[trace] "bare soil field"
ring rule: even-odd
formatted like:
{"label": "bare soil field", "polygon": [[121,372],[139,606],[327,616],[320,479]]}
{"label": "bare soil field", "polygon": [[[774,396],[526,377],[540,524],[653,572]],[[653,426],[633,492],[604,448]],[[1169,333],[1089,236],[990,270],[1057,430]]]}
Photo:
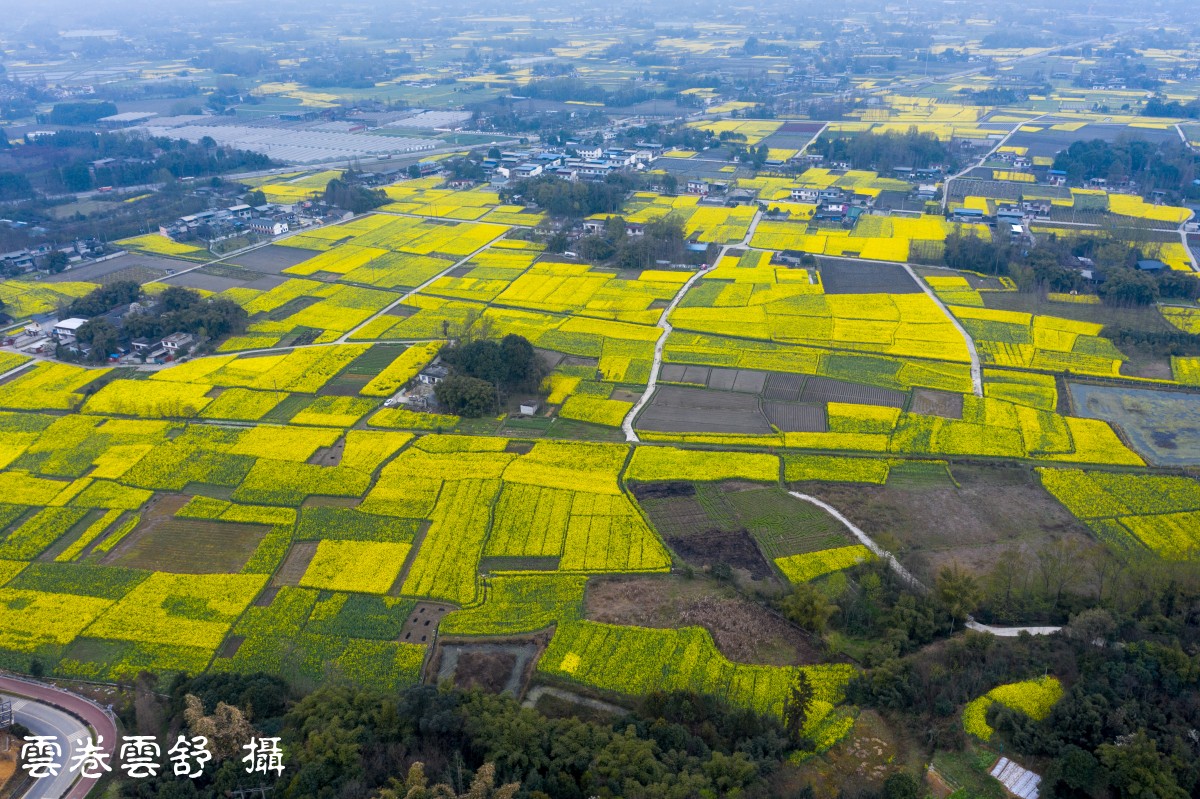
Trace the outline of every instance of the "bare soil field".
{"label": "bare soil field", "polygon": [[744,529],[726,532],[711,528],[681,537],[667,537],[666,542],[688,564],[698,568],[710,570],[719,564],[724,564],[753,581],[773,579],[775,575],[750,534]]}
{"label": "bare soil field", "polygon": [[103,562],[133,568],[196,574],[240,572],[268,531],[268,526],[208,520],[174,518],[173,513],[190,498],[180,495],[167,498],[153,505],[145,512],[139,525],[106,556]]}
{"label": "bare soil field", "polygon": [[823,432],[827,430],[827,422],[825,410],[822,406],[782,402],[764,402],[763,408],[769,422],[776,427],[785,432]]}
{"label": "bare soil field", "polygon": [[893,294],[918,293],[922,290],[902,266],[870,262],[861,262],[845,259],[818,257],[818,263],[826,294],[889,293]]}
{"label": "bare soil field", "polygon": [[271,582],[272,586],[297,586],[316,553],[318,542],[314,541],[300,541],[292,544],[282,564],[273,577]]}
{"label": "bare soil field", "polygon": [[427,643],[432,637],[445,614],[453,610],[454,606],[429,602],[420,602],[415,606],[406,620],[400,632],[399,640],[414,643]]}
{"label": "bare soil field", "polygon": [[283,270],[316,256],[320,253],[309,250],[273,244],[234,257],[229,261],[254,271],[267,274],[280,274]]}
{"label": "bare soil field", "polygon": [[245,286],[245,281],[218,275],[206,274],[198,270],[191,272],[167,277],[162,282],[194,289],[201,289],[214,292],[220,292],[231,288]]}
{"label": "bare soil field", "polygon": [[96,277],[93,282],[105,285],[121,281],[131,281],[142,283],[158,280],[167,275],[167,271],[140,265],[133,265]]}
{"label": "bare soil field", "polygon": [[637,419],[637,427],[644,430],[673,432],[686,431],[761,434],[771,433],[771,429],[760,407],[757,396],[678,386],[662,386],[655,393],[650,403]]}
{"label": "bare soil field", "polygon": [[890,549],[919,580],[930,582],[942,566],[954,564],[980,574],[990,571],[1000,552],[1014,548],[1030,552],[1055,539],[1065,539],[1088,549],[1096,545],[1088,530],[1043,489],[1034,471],[1024,465],[953,464],[951,470],[960,488],[945,480],[921,479],[890,481],[885,487],[826,483],[803,483],[802,490],[831,504],[881,545]]}
{"label": "bare soil field", "polygon": [[534,661],[540,652],[541,646],[537,641],[524,642],[470,643],[447,643],[441,646],[436,656],[436,678],[438,682],[451,681],[458,687],[464,689],[476,688],[493,693],[507,692],[515,696],[520,695]]}
{"label": "bare soil field", "polygon": [[917,414],[930,415],[951,419],[962,419],[963,409],[963,395],[922,388],[915,388],[913,392],[913,396],[910,411]]}
{"label": "bare soil field", "polygon": [[501,651],[467,651],[460,654],[454,672],[455,684],[463,689],[477,688],[494,693],[503,691],[512,675],[518,659],[513,653]]}
{"label": "bare soil field", "polygon": [[777,665],[790,665],[819,662],[821,657],[819,647],[804,633],[758,605],[707,579],[689,579],[673,576],[596,579],[589,582],[585,598],[584,617],[606,623],[664,628],[701,626],[709,630],[717,646],[726,657],[737,662]]}
{"label": "bare soil field", "polygon": [[831,402],[865,404],[899,408],[903,407],[907,399],[906,393],[896,390],[838,380],[819,376],[809,376],[797,400],[807,403],[826,403]]}
{"label": "bare soil field", "polygon": [[807,375],[771,373],[765,384],[763,395],[766,400],[794,402],[798,401],[807,379]]}
{"label": "bare soil field", "polygon": [[147,270],[162,274],[167,274],[196,266],[196,263],[163,256],[157,256],[138,253],[128,253],[109,260],[77,267],[42,278],[47,282],[83,281],[96,282],[109,282],[106,277],[128,269]]}

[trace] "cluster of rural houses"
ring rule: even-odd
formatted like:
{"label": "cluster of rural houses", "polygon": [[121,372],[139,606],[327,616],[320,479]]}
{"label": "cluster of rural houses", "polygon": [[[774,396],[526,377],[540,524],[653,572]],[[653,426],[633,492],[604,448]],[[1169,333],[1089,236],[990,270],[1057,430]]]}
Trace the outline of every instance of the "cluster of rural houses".
{"label": "cluster of rural houses", "polygon": [[211,243],[234,238],[249,231],[264,236],[278,236],[304,224],[315,224],[318,220],[309,221],[301,216],[302,208],[295,205],[283,205],[268,203],[257,206],[239,204],[220,209],[209,210],[181,217],[168,224],[160,225],[158,233],[176,240],[201,238]]}

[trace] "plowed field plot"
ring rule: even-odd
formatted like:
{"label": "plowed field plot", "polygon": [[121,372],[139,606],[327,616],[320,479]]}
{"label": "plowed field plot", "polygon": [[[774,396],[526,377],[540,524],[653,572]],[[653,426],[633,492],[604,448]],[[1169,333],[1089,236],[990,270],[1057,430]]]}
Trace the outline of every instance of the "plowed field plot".
{"label": "plowed field plot", "polygon": [[817,134],[825,125],[820,122],[790,121],[782,124],[778,129],[776,135],[786,133],[794,134],[799,133]]}
{"label": "plowed field plot", "polygon": [[694,567],[710,569],[719,564],[724,564],[734,569],[743,569],[754,581],[774,577],[774,572],[763,556],[752,536],[744,529],[727,532],[710,529],[703,532],[685,537],[665,538],[667,544],[686,562]]}
{"label": "plowed field plot", "polygon": [[707,385],[712,389],[729,391],[733,389],[739,370],[733,369],[719,369],[715,368],[710,370]]}
{"label": "plowed field plot", "polygon": [[547,373],[557,367],[564,357],[565,354],[550,350],[539,348],[535,348],[535,352],[543,364],[545,364]]}
{"label": "plowed field plot", "polygon": [[42,278],[47,282],[82,281],[102,283],[111,282],[114,278],[107,277],[128,270],[137,270],[134,275],[142,271],[166,274],[196,266],[196,263],[168,257],[137,253],[129,253],[109,260],[77,267]]}
{"label": "plowed field plot", "polygon": [[455,607],[438,603],[422,602],[414,605],[407,617],[399,634],[399,640],[414,643],[426,643],[433,638],[444,615]]}
{"label": "plowed field plot", "polygon": [[963,395],[929,389],[918,388],[913,390],[913,398],[910,409],[912,413],[937,416],[952,419],[961,419],[963,412]]}
{"label": "plowed field plot", "polygon": [[105,285],[121,281],[133,281],[139,283],[144,283],[161,279],[168,274],[165,270],[138,265],[133,265],[97,277],[92,281]]}
{"label": "plowed field plot", "polygon": [[821,406],[782,402],[764,402],[763,408],[769,422],[776,427],[785,432],[823,432],[827,430],[827,423],[825,409]]}
{"label": "plowed field plot", "polygon": [[809,376],[797,400],[804,403],[825,403],[832,402],[874,405],[900,408],[904,406],[907,397],[906,393],[895,390],[815,376]]}
{"label": "plowed field plot", "polygon": [[663,382],[672,383],[684,382],[684,376],[688,367],[678,364],[664,364],[661,368],[659,375],[659,379]]}
{"label": "plowed field plot", "polygon": [[866,263],[836,258],[818,258],[819,267],[826,294],[860,294],[883,293],[898,294],[917,293],[923,291],[901,265],[870,262]]}
{"label": "plowed field plot", "polygon": [[668,483],[635,484],[632,490],[658,530],[666,538],[680,538],[699,534],[710,529],[727,530],[731,517],[714,518],[708,511],[698,495],[696,486],[688,482],[666,482]]}
{"label": "plowed field plot", "polygon": [[[763,390],[767,377],[766,373],[747,370],[737,370],[733,381],[732,390],[736,392],[757,394]],[[713,384],[710,377],[710,388],[719,388]],[[722,373],[728,370],[714,370],[714,375],[718,372]]]}
{"label": "plowed field plot", "polygon": [[272,586],[297,586],[315,555],[318,544],[316,541],[301,541],[293,544],[289,550],[282,565],[276,572],[272,579]]}
{"label": "plowed field plot", "polygon": [[769,434],[771,429],[760,407],[758,396],[679,386],[662,386],[655,393],[649,405],[637,419],[637,427],[646,430],[668,432],[723,432],[749,434]]}
{"label": "plowed field plot", "polygon": [[768,376],[763,394],[765,400],[778,401],[786,401],[793,402],[798,400],[808,378],[806,375],[772,373]]}
{"label": "plowed field plot", "polygon": [[104,562],[127,567],[188,574],[237,573],[242,569],[270,528],[266,526],[205,520],[171,518],[144,524],[120,544]]}
{"label": "plowed field plot", "polygon": [[272,244],[235,257],[231,262],[257,272],[269,274],[279,274],[285,269],[300,263],[313,257],[319,253],[309,250]]}
{"label": "plowed field plot", "polygon": [[719,650],[733,661],[786,666],[821,662],[822,658],[818,642],[805,633],[765,610],[760,604],[733,594],[731,589],[715,587],[711,582],[670,576],[594,579],[589,585],[585,600],[585,616],[590,619],[613,624],[668,628],[699,625],[709,630]]}
{"label": "plowed field plot", "polygon": [[781,130],[762,140],[761,144],[773,149],[799,150],[808,145],[816,131],[806,132],[786,132]]}
{"label": "plowed field plot", "polygon": [[205,266],[196,271],[201,274],[212,275],[220,277],[224,277],[245,282],[255,281],[261,277],[259,273],[227,263],[213,263]]}
{"label": "plowed field plot", "polygon": [[245,286],[245,281],[211,274],[206,274],[197,270],[165,278],[162,282],[169,284],[219,293],[231,288]]}

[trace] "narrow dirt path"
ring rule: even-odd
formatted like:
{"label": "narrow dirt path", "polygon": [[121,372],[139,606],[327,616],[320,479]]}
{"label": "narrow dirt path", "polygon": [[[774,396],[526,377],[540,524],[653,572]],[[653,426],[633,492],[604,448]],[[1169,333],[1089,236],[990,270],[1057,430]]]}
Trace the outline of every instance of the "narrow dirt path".
{"label": "narrow dirt path", "polygon": [[629,711],[616,705],[582,696],[560,689],[548,686],[536,686],[530,690],[521,705],[526,708],[534,708],[538,700],[544,695],[549,695],[562,700],[601,711],[621,716],[625,715]]}
{"label": "narrow dirt path", "polygon": [[977,397],[983,397],[981,362],[974,341],[960,322],[926,282],[918,276],[910,263],[902,261],[902,265],[910,276],[925,293],[941,310],[962,336],[970,358],[970,367],[973,393]]}
{"label": "narrow dirt path", "polygon": [[1200,266],[1197,262],[1196,256],[1189,245],[1186,230],[1186,225],[1190,222],[1190,218],[1180,225],[1178,230],[1184,250],[1193,271],[1200,271]]}
{"label": "narrow dirt path", "polygon": [[633,427],[633,421],[650,400],[655,389],[662,363],[663,351],[667,340],[673,328],[667,318],[691,287],[710,267],[706,267],[692,275],[681,287],[669,304],[663,311],[657,324],[661,331],[655,345],[652,367],[646,388],[638,400],[626,415],[622,422],[622,426],[627,442],[636,443],[640,440]]}
{"label": "narrow dirt path", "polygon": [[657,324],[661,331],[655,346],[651,372],[644,392],[622,421],[622,427],[627,442],[638,443],[640,439],[633,428],[633,423],[637,416],[649,402],[656,387],[662,364],[663,351],[667,340],[673,328],[668,320],[670,315],[697,280],[721,262],[731,248],[747,246],[755,231],[762,216],[761,210],[757,210],[740,243],[723,246],[713,266],[706,266],[694,273],[682,286],[662,313]]}
{"label": "narrow dirt path", "polygon": [[833,506],[813,496],[794,491],[788,491],[791,496],[816,506],[828,513],[844,525],[854,536],[863,545],[878,557],[886,561],[891,569],[906,582],[910,585],[923,591],[929,591],[926,587],[904,567],[898,561],[892,554],[877,543]]}
{"label": "narrow dirt path", "polygon": [[[894,555],[882,547],[838,510],[824,501],[810,495],[794,491],[788,491],[791,496],[821,508],[842,523],[854,536],[863,545],[880,558],[886,561],[891,569],[906,582],[916,589],[927,592],[929,588],[922,583],[901,564]],[[1022,633],[1034,635],[1049,635],[1061,631],[1061,626],[1023,626],[1001,627],[982,624],[969,615],[965,627],[980,632],[987,632],[1000,637],[1016,637]]]}

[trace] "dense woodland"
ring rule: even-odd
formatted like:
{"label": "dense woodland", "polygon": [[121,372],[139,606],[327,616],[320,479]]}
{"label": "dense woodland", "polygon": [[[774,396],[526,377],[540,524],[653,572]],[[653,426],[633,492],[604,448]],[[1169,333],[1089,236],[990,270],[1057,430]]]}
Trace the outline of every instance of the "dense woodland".
{"label": "dense woodland", "polygon": [[945,165],[953,169],[956,165],[956,159],[950,148],[933,133],[918,133],[915,128],[905,133],[862,133],[852,136],[822,136],[810,145],[809,152],[822,154],[827,162],[847,162],[855,169],[869,169],[885,174],[897,167],[908,167],[916,169]]}
{"label": "dense woodland", "polygon": [[[26,145],[11,151],[12,156],[20,160],[22,168],[16,173],[28,179],[17,184],[0,172],[0,192],[7,192],[9,200],[32,197],[35,189],[51,193],[66,191],[79,192],[105,186],[120,187],[172,181],[184,178],[212,177],[234,171],[246,171],[269,168],[274,163],[263,154],[220,146],[210,139],[195,143],[162,137],[148,138],[119,133],[96,133],[84,131],[60,131],[51,136],[41,137]],[[112,163],[95,166],[93,162],[104,159],[115,159]]]}
{"label": "dense woodland", "polygon": [[1100,139],[1075,142],[1056,156],[1052,168],[1066,172],[1069,185],[1079,185],[1091,179],[1102,179],[1111,184],[1119,184],[1126,180],[1135,181],[1143,196],[1157,190],[1190,197],[1198,196],[1192,183],[1197,176],[1197,156],[1179,141],[1155,144],[1139,139],[1123,138],[1111,143]]}
{"label": "dense woodland", "polygon": [[633,176],[622,174],[612,174],[604,181],[564,181],[552,175],[544,175],[528,180],[513,182],[501,188],[499,194],[502,203],[509,203],[518,198],[536,203],[539,207],[556,216],[576,219],[599,213],[616,213],[621,210],[628,192],[636,187],[636,180]]}

